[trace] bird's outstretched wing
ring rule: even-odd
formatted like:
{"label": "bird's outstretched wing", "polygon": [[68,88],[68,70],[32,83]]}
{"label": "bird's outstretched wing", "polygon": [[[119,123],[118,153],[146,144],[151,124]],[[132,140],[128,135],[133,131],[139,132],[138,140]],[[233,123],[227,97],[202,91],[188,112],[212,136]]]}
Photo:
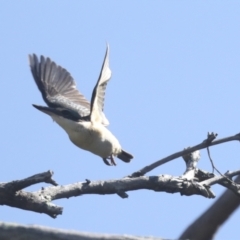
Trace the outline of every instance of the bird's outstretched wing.
{"label": "bird's outstretched wing", "polygon": [[29,55],[29,59],[31,71],[36,84],[41,93],[44,100],[49,107],[56,108],[61,107],[70,110],[76,115],[78,115],[80,119],[90,115],[90,104],[81,93],[77,90],[75,82],[69,72],[65,69],[58,65],[49,58],[45,58],[41,55],[40,62],[34,53],[33,55]]}
{"label": "bird's outstretched wing", "polygon": [[104,59],[100,74],[97,82],[95,86],[92,94],[91,103],[91,109],[90,118],[92,122],[100,122],[104,125],[107,126],[109,123],[103,112],[104,102],[105,92],[106,86],[111,77],[111,71],[109,67],[109,46],[107,45],[106,53]]}

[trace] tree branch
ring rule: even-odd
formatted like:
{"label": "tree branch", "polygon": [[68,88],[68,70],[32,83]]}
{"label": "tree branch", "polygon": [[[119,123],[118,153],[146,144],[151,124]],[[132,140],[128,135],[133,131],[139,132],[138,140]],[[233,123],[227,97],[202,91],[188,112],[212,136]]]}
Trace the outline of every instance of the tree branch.
{"label": "tree branch", "polygon": [[35,212],[48,214],[50,216],[54,218],[58,215],[62,213],[62,208],[55,205],[48,201],[48,199],[42,198],[33,193],[29,192],[21,191],[23,189],[32,185],[43,182],[52,184],[56,186],[58,184],[52,179],[53,171],[48,171],[43,173],[37,174],[27,178],[20,180],[13,181],[8,183],[0,183],[0,205],[5,205]]}
{"label": "tree branch", "polygon": [[[195,195],[200,195],[209,198],[214,198],[215,196],[211,190],[209,185],[220,184],[225,180],[224,176],[214,176],[207,183],[208,179],[202,182],[197,182],[192,179],[187,179],[184,175],[179,177],[175,177],[168,175],[161,175],[159,176],[143,176],[136,178],[127,178],[103,181],[94,181],[80,182],[63,186],[50,186],[34,192],[27,192],[22,190],[14,192],[13,190],[9,191],[9,183],[4,183],[0,184],[0,204],[32,211],[40,213],[44,213],[54,218],[55,218],[60,214],[62,214],[62,208],[52,203],[52,200],[67,198],[88,194],[98,194],[102,195],[109,194],[116,194],[124,192],[145,189],[151,190],[157,192],[179,193],[186,196]],[[48,171],[25,179],[27,183],[31,179],[35,179],[35,176],[45,176],[52,172]],[[239,174],[240,170],[229,173],[226,175],[231,177]],[[23,182],[25,180],[21,180],[22,185],[30,185]],[[45,182],[46,179],[44,177],[41,179]],[[38,180],[36,184],[41,180]]]}
{"label": "tree branch", "polygon": [[101,234],[97,234],[82,232],[72,231],[63,230],[40,226],[27,226],[18,224],[10,223],[4,223],[0,222],[0,239],[5,240],[20,240],[24,239],[45,240],[61,240],[65,239],[72,240],[165,240],[161,238],[147,237],[140,237],[128,235],[119,235]]}
{"label": "tree branch", "polygon": [[21,180],[17,180],[7,183],[1,183],[0,186],[4,186],[5,189],[10,192],[14,192],[18,191],[35,184],[43,182],[52,184],[52,185],[56,186],[58,185],[52,178],[52,177],[54,173],[52,171],[48,171],[43,173],[33,175],[33,176]]}
{"label": "tree branch", "polygon": [[[62,208],[52,203],[53,200],[78,196],[86,194],[117,194],[123,198],[128,198],[127,192],[137,190],[146,189],[158,192],[179,193],[186,196],[195,195],[200,195],[209,198],[214,198],[215,196],[210,187],[215,184],[219,184],[227,188],[232,190],[235,194],[240,195],[240,185],[235,183],[231,179],[232,177],[240,174],[240,170],[232,172],[228,172],[224,175],[217,176],[200,170],[196,168],[200,157],[200,153],[198,149],[204,148],[226,142],[236,140],[240,140],[240,134],[218,140],[214,140],[218,134],[211,133],[202,143],[195,146],[176,153],[169,156],[146,167],[139,171],[134,173],[128,177],[113,180],[101,181],[91,181],[87,179],[86,182],[80,182],[63,186],[58,186],[56,182],[52,179],[53,172],[49,171],[31,176],[22,180],[14,181],[7,183],[0,183],[0,204],[40,213],[44,213],[54,218],[63,212]],[[147,172],[160,165],[176,158],[182,156],[186,164],[186,170],[182,176],[174,177],[169,175],[151,176],[142,176]],[[50,183],[55,186],[43,188],[40,191],[30,192],[23,191],[24,188],[40,182]]]}
{"label": "tree branch", "polygon": [[208,138],[206,139],[201,143],[194,146],[175,153],[168,156],[149,165],[135,172],[128,176],[129,177],[135,177],[142,176],[156,168],[166,163],[184,155],[186,155],[192,152],[212,146],[227,142],[232,141],[240,141],[240,134],[238,134],[228,137],[213,141],[211,140],[213,139],[210,137],[214,135],[216,138],[216,134],[212,134],[208,134]]}

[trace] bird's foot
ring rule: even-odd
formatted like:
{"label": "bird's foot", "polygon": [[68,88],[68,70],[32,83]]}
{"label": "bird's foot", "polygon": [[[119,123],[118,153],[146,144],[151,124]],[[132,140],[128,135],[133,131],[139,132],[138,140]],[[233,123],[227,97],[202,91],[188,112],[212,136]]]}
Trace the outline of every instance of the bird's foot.
{"label": "bird's foot", "polygon": [[103,158],[104,163],[109,166],[111,166],[111,165],[107,159],[108,158]]}
{"label": "bird's foot", "polygon": [[111,164],[112,165],[116,166],[117,165],[115,161],[114,162],[114,158],[112,154],[110,157],[109,155],[109,157]]}
{"label": "bird's foot", "polygon": [[[113,155],[108,156],[110,157],[104,158],[103,159],[104,163],[109,166],[116,166],[116,161],[115,163]],[[111,162],[108,161],[109,159],[110,161]]]}

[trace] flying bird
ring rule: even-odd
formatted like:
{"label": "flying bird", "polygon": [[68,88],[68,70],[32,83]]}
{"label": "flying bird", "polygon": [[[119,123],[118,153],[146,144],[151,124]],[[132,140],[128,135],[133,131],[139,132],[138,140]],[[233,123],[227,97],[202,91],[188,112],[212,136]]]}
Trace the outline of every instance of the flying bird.
{"label": "flying bird", "polygon": [[107,46],[106,52],[98,80],[93,90],[90,104],[86,99],[77,89],[75,81],[67,70],[58,65],[49,58],[41,56],[39,60],[35,54],[29,55],[30,68],[36,84],[41,93],[44,100],[49,107],[32,104],[34,107],[51,117],[59,125],[64,129],[73,143],[80,148],[91,152],[96,155],[100,156],[106,165],[115,165],[114,156],[115,156],[127,163],[134,157],[131,154],[123,150],[118,140],[106,127],[109,123],[103,112],[104,100],[106,86],[111,77],[111,71],[109,67],[109,47]]}

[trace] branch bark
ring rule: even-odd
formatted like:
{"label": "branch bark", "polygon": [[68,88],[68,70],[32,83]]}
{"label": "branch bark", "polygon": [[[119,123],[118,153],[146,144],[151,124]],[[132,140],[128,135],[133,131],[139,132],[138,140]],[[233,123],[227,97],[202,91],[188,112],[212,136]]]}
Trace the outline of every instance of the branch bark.
{"label": "branch bark", "polygon": [[74,231],[69,231],[34,225],[35,226],[27,226],[18,224],[10,223],[0,223],[0,240],[20,240],[24,239],[45,240],[61,240],[65,239],[72,240],[165,240],[161,238],[147,237],[142,237],[127,235],[120,235],[100,234],[86,233]]}
{"label": "branch bark", "polygon": [[[182,195],[200,195],[209,198],[215,198],[215,194],[211,191],[210,186],[214,184],[220,184],[227,179],[225,177],[231,177],[239,174],[240,170],[229,173],[223,176],[216,176],[210,179],[209,184],[206,179],[202,182],[193,181],[192,179],[188,179],[183,176],[175,177],[169,175],[151,176],[143,176],[136,178],[127,178],[103,181],[92,181],[80,182],[63,186],[50,186],[34,192],[28,192],[21,190],[15,192],[13,189],[20,189],[14,185],[21,182],[21,186],[29,186],[30,182],[29,179],[32,179],[31,184],[34,184],[39,181],[34,180],[36,176],[38,180],[40,175],[45,182],[45,176],[49,176],[50,171],[32,176],[25,179],[26,183],[22,180],[9,183],[0,183],[0,204],[32,211],[40,213],[44,213],[54,218],[55,218],[60,214],[62,214],[62,207],[57,206],[51,202],[57,199],[79,196],[86,194],[98,194],[102,195],[109,194],[116,194],[129,191],[146,189],[158,192],[179,193]],[[234,190],[239,190],[239,185],[236,184]],[[228,184],[227,186],[232,186]]]}

